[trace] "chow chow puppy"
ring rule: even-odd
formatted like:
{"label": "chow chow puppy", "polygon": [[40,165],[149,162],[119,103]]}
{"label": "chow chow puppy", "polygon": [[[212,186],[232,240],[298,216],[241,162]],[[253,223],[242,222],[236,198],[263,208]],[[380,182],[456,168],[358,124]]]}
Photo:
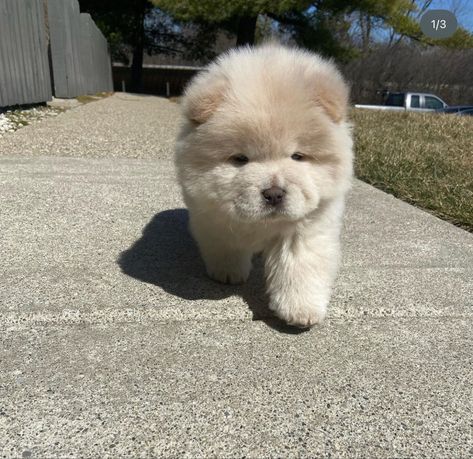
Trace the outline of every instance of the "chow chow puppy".
{"label": "chow chow puppy", "polygon": [[270,301],[269,308],[286,323],[305,329],[324,320],[340,256],[339,240],[345,196],[350,187],[352,175],[352,143],[350,127],[346,120],[348,104],[348,88],[334,64],[313,53],[269,43],[260,47],[235,49],[221,56],[193,79],[187,88],[183,100],[183,125],[177,140],[175,161],[184,199],[189,211],[190,230],[198,245],[209,276],[218,281],[228,283],[242,283],[249,277],[253,254],[262,253],[264,258],[266,286]]}

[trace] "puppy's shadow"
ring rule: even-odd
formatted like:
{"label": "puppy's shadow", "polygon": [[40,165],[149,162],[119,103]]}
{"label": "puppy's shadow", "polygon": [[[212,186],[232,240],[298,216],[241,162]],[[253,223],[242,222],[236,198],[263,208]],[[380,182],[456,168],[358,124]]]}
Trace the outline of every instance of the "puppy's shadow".
{"label": "puppy's shadow", "polygon": [[129,248],[121,253],[117,261],[123,273],[141,281],[159,286],[167,292],[187,300],[207,299],[212,300],[222,299],[234,295],[240,295],[248,305],[253,315],[253,320],[263,320],[270,326],[279,331],[289,333],[299,333],[300,329],[294,329],[283,324],[273,317],[268,308],[268,299],[264,289],[263,267],[261,257],[255,257],[253,261],[253,269],[247,282],[242,285],[231,285],[221,284],[208,278],[205,272],[205,267],[197,247],[188,230],[188,211],[184,209],[174,209],[161,212],[154,216],[144,229],[141,237]]}

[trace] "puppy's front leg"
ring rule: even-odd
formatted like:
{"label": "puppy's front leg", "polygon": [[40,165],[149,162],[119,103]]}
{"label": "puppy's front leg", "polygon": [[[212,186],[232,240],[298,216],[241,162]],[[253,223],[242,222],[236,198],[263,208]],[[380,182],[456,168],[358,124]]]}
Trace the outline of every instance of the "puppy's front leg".
{"label": "puppy's front leg", "polygon": [[190,229],[192,234],[198,245],[202,257],[206,266],[207,274],[213,279],[223,283],[238,284],[245,282],[250,274],[252,254],[250,251],[244,250],[226,230],[203,219],[193,218],[191,214],[190,223]]}
{"label": "puppy's front leg", "polygon": [[332,233],[321,228],[313,227],[309,224],[297,230],[289,237],[283,237],[273,242],[265,252],[265,269],[267,289],[270,299],[270,309],[281,319],[289,324],[303,328],[307,328],[324,321],[333,283],[336,275],[339,259],[339,239],[337,229],[332,227]]}

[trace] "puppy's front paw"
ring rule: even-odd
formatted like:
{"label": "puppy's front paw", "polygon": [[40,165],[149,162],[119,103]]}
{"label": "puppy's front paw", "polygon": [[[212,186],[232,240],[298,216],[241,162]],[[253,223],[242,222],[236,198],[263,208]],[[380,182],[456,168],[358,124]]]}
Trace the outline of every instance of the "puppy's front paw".
{"label": "puppy's front paw", "polygon": [[290,300],[282,303],[278,301],[271,301],[269,307],[275,314],[279,318],[289,325],[304,329],[309,328],[317,324],[322,323],[326,315],[326,307],[324,306],[291,304]]}
{"label": "puppy's front paw", "polygon": [[248,279],[251,268],[251,261],[245,260],[222,260],[218,262],[207,263],[207,273],[209,277],[221,283],[234,284],[239,284],[243,283]]}

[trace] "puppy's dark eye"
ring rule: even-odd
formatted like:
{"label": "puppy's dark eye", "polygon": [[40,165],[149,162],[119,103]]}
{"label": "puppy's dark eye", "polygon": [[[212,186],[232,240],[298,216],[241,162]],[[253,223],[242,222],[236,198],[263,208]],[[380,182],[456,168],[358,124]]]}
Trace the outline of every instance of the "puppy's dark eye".
{"label": "puppy's dark eye", "polygon": [[236,155],[231,157],[232,161],[239,164],[244,164],[248,163],[249,160],[247,156],[243,155]]}
{"label": "puppy's dark eye", "polygon": [[294,160],[299,161],[304,159],[304,157],[301,153],[297,152],[293,154],[292,154],[291,158]]}

